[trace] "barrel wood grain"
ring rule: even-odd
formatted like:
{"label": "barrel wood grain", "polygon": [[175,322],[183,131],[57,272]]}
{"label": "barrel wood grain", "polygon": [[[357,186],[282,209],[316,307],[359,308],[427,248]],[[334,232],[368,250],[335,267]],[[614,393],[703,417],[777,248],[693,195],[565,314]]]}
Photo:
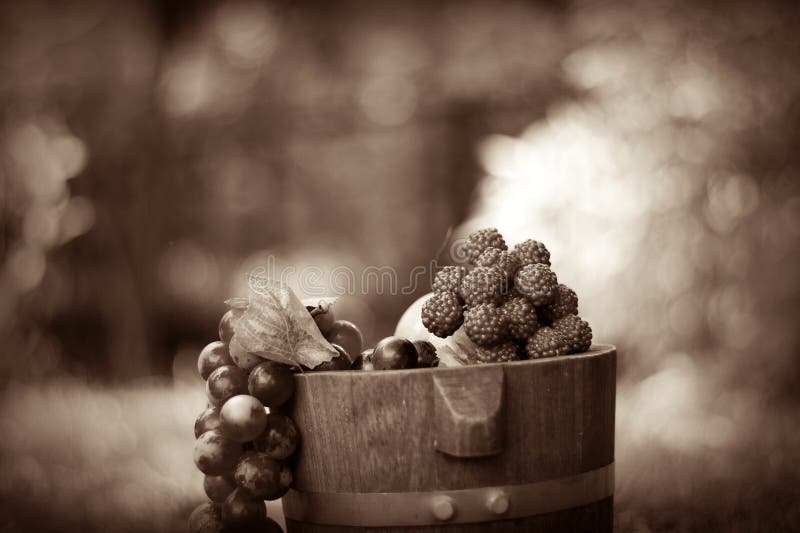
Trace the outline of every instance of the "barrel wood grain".
{"label": "barrel wood grain", "polygon": [[[286,409],[300,427],[302,442],[294,464],[294,488],[310,492],[421,492],[531,483],[584,473],[614,462],[614,428],[616,353],[612,346],[596,345],[589,352],[571,356],[459,368],[423,369],[394,371],[309,373],[296,376],[296,394]],[[436,437],[442,433],[442,388],[458,390],[459,376],[464,376],[459,402],[467,406],[476,401],[467,391],[489,387],[492,382],[502,387],[500,396],[487,397],[487,406],[503,406],[499,409],[475,409],[478,422],[495,418],[503,444],[500,454],[478,457],[455,457],[437,449]],[[520,519],[481,523],[420,527],[421,531],[459,532],[520,530],[611,531],[612,498],[591,505]],[[307,524],[289,520],[289,531],[308,532],[359,531],[364,529]],[[368,528],[372,531],[391,533],[405,528]],[[465,385],[476,382],[483,385],[471,389]],[[481,448],[468,442],[463,446]]]}
{"label": "barrel wood grain", "polygon": [[299,490],[323,492],[394,492],[468,488],[481,486],[527,483],[575,474],[603,466],[613,461],[616,354],[612,347],[597,346],[585,354],[547,359],[468,367],[470,371],[481,372],[497,365],[504,369],[506,390],[506,449],[498,456],[470,459],[455,458],[434,451],[435,422],[431,381],[433,373],[459,372],[465,369],[422,369],[403,371],[344,372],[310,373],[296,377],[297,390],[290,412],[301,431],[302,442],[295,466],[295,487]]}

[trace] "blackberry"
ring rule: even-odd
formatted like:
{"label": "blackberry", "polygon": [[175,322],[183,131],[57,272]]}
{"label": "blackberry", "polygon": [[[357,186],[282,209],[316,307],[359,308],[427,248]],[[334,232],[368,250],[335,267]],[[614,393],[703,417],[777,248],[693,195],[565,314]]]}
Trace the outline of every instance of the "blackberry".
{"label": "blackberry", "polygon": [[461,285],[461,283],[466,273],[466,269],[462,266],[446,266],[436,274],[432,284],[432,288],[434,292],[447,291],[457,293]]}
{"label": "blackberry", "polygon": [[469,306],[473,306],[487,303],[498,304],[502,302],[504,295],[508,289],[508,281],[502,271],[496,267],[476,267],[464,276],[460,290],[460,294],[464,301]]}
{"label": "blackberry", "polygon": [[569,342],[562,333],[550,327],[544,326],[539,329],[533,336],[529,338],[526,347],[527,354],[532,359],[565,355],[569,353],[570,346]]}
{"label": "blackberry", "polygon": [[503,304],[502,309],[506,319],[508,334],[513,339],[525,339],[533,335],[539,327],[536,310],[532,303],[527,299],[523,297],[512,297]]}
{"label": "blackberry", "polygon": [[506,251],[507,246],[502,236],[496,228],[487,228],[472,233],[467,238],[464,247],[469,264],[474,264],[477,259],[486,249],[491,247]]}
{"label": "blackberry", "polygon": [[508,361],[517,360],[517,346],[511,340],[498,345],[490,347],[479,347],[475,353],[475,360],[474,362],[479,364],[484,363],[506,362]]}
{"label": "blackberry", "polygon": [[588,323],[577,316],[571,314],[555,321],[551,328],[555,330],[567,341],[569,354],[586,352],[590,347],[592,339],[592,330]]}
{"label": "blackberry", "polygon": [[517,290],[531,301],[536,306],[543,306],[552,302],[558,288],[558,282],[555,273],[547,266],[543,264],[533,264],[522,267],[516,274],[514,286]]}
{"label": "blackberry", "polygon": [[422,322],[426,329],[435,335],[444,338],[451,335],[460,327],[464,320],[463,309],[460,301],[457,295],[451,292],[437,292],[423,304],[421,315]]}
{"label": "blackberry", "polygon": [[506,337],[506,323],[504,314],[500,308],[490,304],[482,304],[467,309],[464,313],[464,329],[469,338],[476,344],[484,347],[496,345]]}
{"label": "blackberry", "polygon": [[516,245],[512,252],[517,258],[521,267],[534,264],[542,264],[550,266],[550,253],[547,249],[544,244],[534,240],[529,239]]}
{"label": "blackberry", "polygon": [[501,270],[505,274],[507,278],[512,278],[520,266],[516,255],[493,247],[489,247],[481,254],[476,261],[476,265],[481,266],[490,267],[494,266]]}
{"label": "blackberry", "polygon": [[538,309],[539,316],[545,324],[549,324],[559,319],[569,315],[577,315],[578,311],[578,299],[576,293],[567,286],[563,284],[559,284],[554,298],[552,302]]}

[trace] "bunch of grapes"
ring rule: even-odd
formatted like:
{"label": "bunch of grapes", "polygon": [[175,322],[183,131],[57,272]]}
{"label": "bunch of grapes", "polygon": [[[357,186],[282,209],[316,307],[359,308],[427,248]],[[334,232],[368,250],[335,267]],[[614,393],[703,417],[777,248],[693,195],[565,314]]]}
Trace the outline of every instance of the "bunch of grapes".
{"label": "bunch of grapes", "polygon": [[293,476],[287,460],[297,449],[299,438],[297,427],[290,418],[274,411],[293,396],[295,384],[291,369],[287,366],[252,355],[232,357],[228,347],[233,335],[233,311],[228,311],[219,324],[220,341],[212,342],[201,351],[197,363],[198,371],[206,381],[208,407],[196,418],[195,429],[194,463],[205,476],[203,485],[210,502],[199,505],[189,517],[189,530],[193,533],[205,533],[242,531],[281,532],[280,526],[266,515],[265,501],[281,498],[291,486]]}
{"label": "bunch of grapes", "polygon": [[543,243],[529,239],[509,250],[502,236],[495,227],[473,232],[465,241],[464,250],[470,266],[447,266],[437,273],[432,285],[434,293],[421,310],[422,322],[431,333],[443,338],[452,335],[461,328],[478,348],[470,362],[477,363],[509,361],[514,359],[537,358],[578,353],[588,350],[591,344],[592,332],[587,322],[578,317],[578,301],[576,293],[564,284],[559,284],[555,273],[550,267],[550,253]]}
{"label": "bunch of grapes", "polygon": [[[279,532],[281,527],[266,515],[265,500],[280,499],[292,485],[293,476],[287,461],[297,448],[299,439],[298,429],[290,418],[276,411],[293,396],[295,388],[293,372],[289,366],[250,354],[231,353],[229,345],[234,336],[233,323],[235,310],[230,310],[222,318],[219,325],[219,340],[208,344],[200,353],[197,364],[198,372],[206,380],[207,408],[196,418],[194,461],[199,470],[205,474],[204,489],[210,501],[199,505],[189,517],[189,530],[193,533],[205,533],[246,531]],[[349,370],[382,370],[437,366],[436,351],[430,343],[394,337],[385,338],[373,349],[362,351],[362,334],[352,322],[336,319],[330,305],[321,304],[306,306],[320,331],[339,353],[332,360],[315,367],[314,371]]]}

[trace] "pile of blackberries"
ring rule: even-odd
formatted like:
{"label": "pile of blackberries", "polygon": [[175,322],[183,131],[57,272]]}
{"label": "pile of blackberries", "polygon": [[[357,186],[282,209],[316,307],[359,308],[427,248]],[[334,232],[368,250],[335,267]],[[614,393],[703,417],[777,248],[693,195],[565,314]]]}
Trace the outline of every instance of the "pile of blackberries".
{"label": "pile of blackberries", "polygon": [[429,331],[439,337],[448,337],[461,328],[477,347],[473,363],[499,362],[519,359],[549,357],[583,352],[589,349],[593,335],[588,324],[577,316],[578,300],[575,292],[564,284],[559,284],[556,275],[550,268],[550,254],[544,244],[530,239],[518,244],[510,251],[497,229],[488,228],[472,233],[467,239],[463,247],[470,266],[447,266],[437,273],[432,285],[434,294],[424,305],[421,312],[422,323]]}

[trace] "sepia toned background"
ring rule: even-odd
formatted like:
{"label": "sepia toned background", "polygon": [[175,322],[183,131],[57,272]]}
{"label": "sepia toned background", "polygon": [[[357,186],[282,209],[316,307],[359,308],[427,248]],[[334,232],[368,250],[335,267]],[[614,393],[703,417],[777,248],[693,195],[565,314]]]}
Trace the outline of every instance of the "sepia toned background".
{"label": "sepia toned background", "polygon": [[[245,273],[274,257],[279,266],[363,269],[368,266],[393,267],[402,281],[450,241],[480,227],[497,226],[510,244],[532,237],[548,245],[560,280],[574,288],[597,340],[619,346],[616,529],[623,531],[800,531],[799,332],[800,275],[800,13],[794,3],[436,1],[376,2],[202,1],[80,2],[7,2],[0,5],[0,371],[0,531],[175,531],[204,494],[191,458],[193,420],[204,405],[202,386],[192,367],[198,351],[214,338],[224,299],[245,294]],[[339,314],[360,325],[369,344],[389,334],[408,305],[429,289],[423,284],[412,294],[387,295],[363,286],[337,303]]]}

